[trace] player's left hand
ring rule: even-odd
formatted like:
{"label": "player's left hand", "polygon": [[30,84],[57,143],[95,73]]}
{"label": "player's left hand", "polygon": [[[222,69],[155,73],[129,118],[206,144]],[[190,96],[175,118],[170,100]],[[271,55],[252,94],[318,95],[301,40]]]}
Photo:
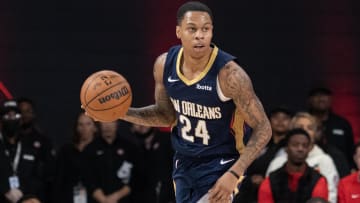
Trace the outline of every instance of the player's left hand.
{"label": "player's left hand", "polygon": [[231,202],[232,198],[232,195],[234,190],[237,186],[238,181],[231,173],[227,172],[226,172],[219,178],[215,184],[209,191],[209,202],[212,203],[227,203]]}

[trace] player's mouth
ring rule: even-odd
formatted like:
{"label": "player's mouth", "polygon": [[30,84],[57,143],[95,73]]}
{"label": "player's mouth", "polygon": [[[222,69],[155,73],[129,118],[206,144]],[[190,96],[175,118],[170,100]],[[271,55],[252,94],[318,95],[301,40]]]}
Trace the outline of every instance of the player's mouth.
{"label": "player's mouth", "polygon": [[197,51],[202,51],[205,47],[205,46],[201,44],[198,44],[194,46],[194,49]]}

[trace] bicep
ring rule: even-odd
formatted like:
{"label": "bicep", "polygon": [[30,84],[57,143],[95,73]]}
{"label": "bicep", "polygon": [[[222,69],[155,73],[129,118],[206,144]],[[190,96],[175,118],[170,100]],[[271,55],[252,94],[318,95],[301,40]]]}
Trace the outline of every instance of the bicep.
{"label": "bicep", "polygon": [[158,109],[165,112],[169,113],[174,112],[172,104],[168,95],[165,88],[163,81],[163,75],[167,53],[164,53],[158,57],[154,65],[153,73],[155,81],[155,103]]}
{"label": "bicep", "polygon": [[166,57],[166,53],[161,55],[156,59],[153,70],[153,74],[155,82],[155,99],[156,101],[162,98],[163,93],[164,95],[165,89],[163,82],[163,74],[165,65]]}
{"label": "bicep", "polygon": [[262,105],[255,93],[253,87],[252,83],[249,77],[242,68],[238,66],[235,62],[230,62],[220,71],[219,78],[220,86],[225,96],[232,98],[236,106],[242,114],[245,120],[251,127],[255,126],[266,119],[266,116]]}

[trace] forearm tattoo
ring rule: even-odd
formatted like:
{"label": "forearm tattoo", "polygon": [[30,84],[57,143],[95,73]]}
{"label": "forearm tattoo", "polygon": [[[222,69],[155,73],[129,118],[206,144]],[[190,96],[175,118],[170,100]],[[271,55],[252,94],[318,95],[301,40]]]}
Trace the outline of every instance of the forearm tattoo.
{"label": "forearm tattoo", "polygon": [[226,73],[225,87],[228,93],[233,99],[237,107],[243,115],[245,120],[253,129],[252,135],[238,161],[239,171],[244,172],[249,165],[253,162],[261,151],[267,144],[271,137],[271,129],[269,121],[264,111],[263,107],[261,103],[255,94],[251,83],[250,79],[244,71],[239,67],[231,65],[227,65],[225,68]]}
{"label": "forearm tattoo", "polygon": [[140,108],[130,108],[124,120],[141,125],[148,126],[164,127],[168,127],[175,122],[175,112],[172,105],[170,101],[165,93],[163,93],[158,95],[156,100],[157,100],[156,104]]}

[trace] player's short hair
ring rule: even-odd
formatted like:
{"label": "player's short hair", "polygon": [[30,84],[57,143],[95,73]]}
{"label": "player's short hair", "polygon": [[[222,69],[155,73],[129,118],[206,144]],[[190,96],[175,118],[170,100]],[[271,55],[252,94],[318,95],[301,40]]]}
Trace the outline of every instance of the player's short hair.
{"label": "player's short hair", "polygon": [[198,1],[190,1],[185,3],[181,6],[180,6],[177,12],[177,25],[180,25],[182,20],[183,20],[185,13],[189,11],[200,11],[208,13],[212,21],[213,21],[213,17],[212,12],[208,6]]}
{"label": "player's short hair", "polygon": [[307,138],[310,143],[311,141],[311,139],[309,134],[304,130],[300,128],[296,128],[294,129],[293,129],[288,132],[287,133],[285,139],[286,146],[288,146],[288,144],[292,136],[293,137],[295,135],[303,135]]}

